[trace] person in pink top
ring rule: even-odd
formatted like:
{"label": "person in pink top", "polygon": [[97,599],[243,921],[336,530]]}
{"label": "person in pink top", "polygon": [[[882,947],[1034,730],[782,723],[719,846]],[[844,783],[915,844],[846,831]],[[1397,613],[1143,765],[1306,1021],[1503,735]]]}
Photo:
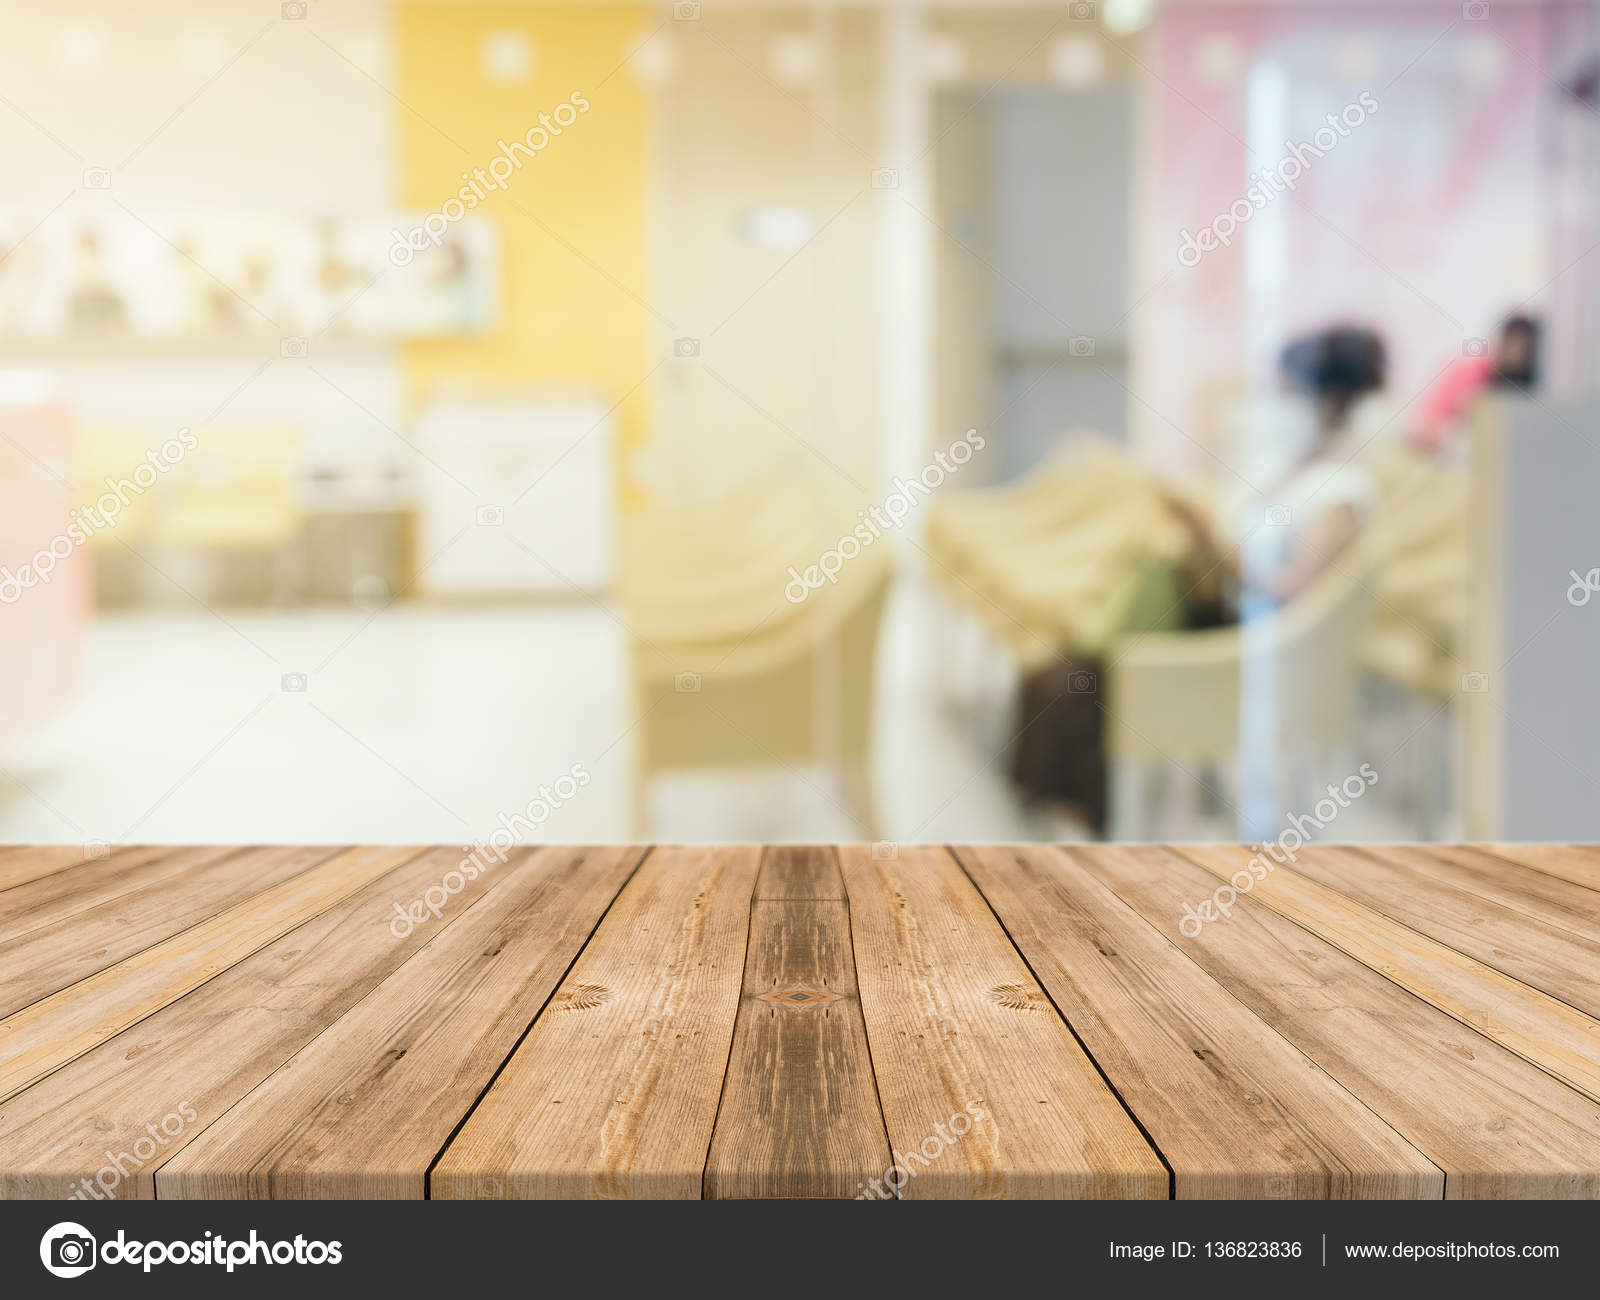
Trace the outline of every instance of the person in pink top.
{"label": "person in pink top", "polygon": [[1492,387],[1529,393],[1537,383],[1539,322],[1526,315],[1512,315],[1503,322],[1495,354],[1469,355],[1450,365],[1424,397],[1413,439],[1421,448],[1436,449],[1443,445],[1456,428],[1460,419],[1482,392]]}

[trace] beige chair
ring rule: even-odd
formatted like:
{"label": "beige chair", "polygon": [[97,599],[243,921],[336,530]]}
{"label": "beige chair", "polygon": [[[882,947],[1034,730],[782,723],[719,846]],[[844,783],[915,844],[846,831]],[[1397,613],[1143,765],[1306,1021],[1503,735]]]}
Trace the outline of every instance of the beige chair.
{"label": "beige chair", "polygon": [[238,557],[265,559],[270,565],[272,595],[279,599],[298,596],[304,588],[303,557],[299,545],[305,517],[293,494],[293,470],[301,431],[294,425],[224,424],[206,426],[197,431],[198,446],[185,457],[181,470],[173,473],[168,499],[151,528],[155,542],[167,552],[205,558],[215,583],[223,561]]}
{"label": "beige chair", "polygon": [[716,504],[654,509],[624,525],[621,597],[629,632],[636,728],[635,833],[645,836],[651,779],[664,771],[816,763],[836,769],[845,805],[867,840],[881,835],[870,764],[878,628],[890,577],[890,538],[884,537],[841,565],[836,583],[823,585],[797,604],[786,598],[789,565],[802,572],[849,531],[855,513],[790,480],[773,478]]}
{"label": "beige chair", "polygon": [[1380,501],[1374,539],[1376,608],[1362,657],[1370,672],[1424,698],[1431,712],[1435,701],[1454,697],[1461,677],[1460,654],[1470,582],[1468,558],[1469,481],[1465,467],[1442,464],[1436,455],[1413,450],[1396,439],[1375,445],[1362,460],[1377,486]]}
{"label": "beige chair", "polygon": [[1123,639],[1107,657],[1105,749],[1112,774],[1112,827],[1114,839],[1136,838],[1144,829],[1144,775],[1155,765],[1180,765],[1188,770],[1231,763],[1239,753],[1241,693],[1255,663],[1270,667],[1270,698],[1256,702],[1270,711],[1272,753],[1284,759],[1330,752],[1354,744],[1359,701],[1361,654],[1372,608],[1373,560],[1369,541],[1351,546],[1299,596],[1282,609],[1245,627],[1138,635]]}
{"label": "beige chair", "polygon": [[1067,436],[1058,452],[1018,481],[994,487],[963,490],[942,494],[927,504],[927,525],[924,543],[936,578],[957,587],[968,584],[986,589],[993,584],[994,557],[1066,534],[1105,509],[1129,485],[1140,481],[1139,471],[1125,450],[1097,435],[1080,432]]}
{"label": "beige chair", "polygon": [[93,559],[93,582],[96,608],[133,604],[142,596],[150,575],[147,561],[139,557],[149,538],[168,488],[165,477],[147,490],[114,492],[108,485],[123,482],[145,463],[148,452],[171,435],[152,426],[89,422],[80,428],[75,450],[79,500],[97,504],[109,490],[116,496],[117,511],[108,526],[91,532],[88,543]]}
{"label": "beige chair", "polygon": [[[1017,672],[1028,672],[1065,654],[1097,654],[1126,630],[1154,630],[1175,621],[1182,604],[1175,572],[1187,546],[1187,532],[1165,503],[1164,490],[1126,449],[1095,435],[1071,434],[1055,456],[1015,484],[958,493],[931,502],[927,540],[930,576],[951,608],[940,627],[945,641],[973,632],[985,646],[994,647]],[[948,698],[961,685],[946,671],[944,691]]]}

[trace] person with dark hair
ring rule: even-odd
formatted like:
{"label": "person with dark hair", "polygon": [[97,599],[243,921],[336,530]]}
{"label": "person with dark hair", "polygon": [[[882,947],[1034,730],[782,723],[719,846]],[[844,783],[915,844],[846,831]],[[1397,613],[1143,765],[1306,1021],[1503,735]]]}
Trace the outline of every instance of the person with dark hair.
{"label": "person with dark hair", "polygon": [[1292,341],[1281,354],[1280,369],[1289,389],[1309,406],[1309,428],[1295,438],[1283,439],[1281,467],[1234,507],[1232,518],[1242,587],[1266,603],[1279,604],[1291,599],[1330,564],[1364,529],[1375,505],[1376,491],[1370,476],[1356,461],[1365,422],[1357,417],[1363,402],[1383,390],[1387,375],[1387,350],[1379,334],[1365,327],[1341,325]]}
{"label": "person with dark hair", "polygon": [[[1162,492],[1167,509],[1187,530],[1190,545],[1175,577],[1183,602],[1175,612],[1177,626],[1195,629],[1237,623],[1243,610],[1253,616],[1291,600],[1341,555],[1366,529],[1377,501],[1375,484],[1356,460],[1368,421],[1361,407],[1384,388],[1387,359],[1383,340],[1369,328],[1339,325],[1292,341],[1279,356],[1284,391],[1259,401],[1246,415],[1250,465],[1234,467],[1236,476],[1249,475],[1249,488],[1215,519],[1178,491]],[[1009,764],[1013,780],[1028,800],[1073,806],[1093,830],[1104,831],[1107,811],[1106,761],[1102,746],[1104,672],[1100,655],[1073,650],[1022,679]]]}
{"label": "person with dark hair", "polygon": [[1494,386],[1501,388],[1532,391],[1538,384],[1539,340],[1539,323],[1534,317],[1517,314],[1508,317],[1502,325],[1500,344],[1495,360]]}
{"label": "person with dark hair", "polygon": [[1364,529],[1376,504],[1376,486],[1357,460],[1367,428],[1376,422],[1366,407],[1385,387],[1388,353],[1381,337],[1366,327],[1340,325],[1294,339],[1280,352],[1279,367],[1284,392],[1259,402],[1246,418],[1253,426],[1245,440],[1252,452],[1247,466],[1234,467],[1241,485],[1215,526],[1175,497],[1170,504],[1194,536],[1193,554],[1206,559],[1212,596],[1203,608],[1191,596],[1190,625],[1195,626],[1238,621],[1240,594],[1248,594],[1255,606],[1280,604],[1292,598],[1331,563]]}
{"label": "person with dark hair", "polygon": [[1383,341],[1374,331],[1362,327],[1339,326],[1290,342],[1281,353],[1280,368],[1292,386],[1313,400],[1322,433],[1335,433],[1345,425],[1356,400],[1384,386],[1388,359]]}
{"label": "person with dark hair", "polygon": [[1485,340],[1468,340],[1464,347],[1466,355],[1449,366],[1424,397],[1413,440],[1423,448],[1436,449],[1446,443],[1474,402],[1488,389],[1527,394],[1536,391],[1539,380],[1540,326],[1536,317],[1513,313],[1502,322],[1498,343],[1492,354]]}

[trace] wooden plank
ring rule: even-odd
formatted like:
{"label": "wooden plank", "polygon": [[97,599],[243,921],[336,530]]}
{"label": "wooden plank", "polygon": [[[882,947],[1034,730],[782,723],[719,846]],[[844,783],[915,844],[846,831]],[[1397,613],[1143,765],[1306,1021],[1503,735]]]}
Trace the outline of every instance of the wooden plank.
{"label": "wooden plank", "polygon": [[[0,1016],[7,1015],[286,880],[330,858],[339,850],[329,847],[240,849],[217,856],[215,850],[196,856],[180,850],[150,865],[164,869],[154,882],[127,891],[98,904],[70,912],[15,939],[0,938]],[[29,911],[35,919],[44,913]]]}
{"label": "wooden plank", "polygon": [[179,998],[271,941],[415,854],[416,848],[352,848],[306,872],[0,1020],[0,1101]]}
{"label": "wooden plank", "polygon": [[1600,891],[1600,847],[1588,845],[1521,844],[1495,843],[1481,847],[1501,858],[1592,890]]}
{"label": "wooden plank", "polygon": [[764,850],[754,893],[756,900],[772,899],[794,902],[811,898],[844,902],[846,898],[842,876],[838,870],[836,850],[830,847],[814,846],[771,846]]}
{"label": "wooden plank", "polygon": [[[392,928],[395,901],[416,898],[458,863],[459,850],[440,849],[412,858],[186,995],[86,1053],[0,1106],[0,1197],[62,1198],[76,1194],[125,1200],[153,1197],[155,1170],[360,999],[439,931],[428,925]],[[451,906],[464,910],[500,877],[486,872],[469,882]],[[178,1132],[159,1132],[157,1152],[138,1148],[152,1122],[158,1126],[176,1114]]]}
{"label": "wooden plank", "polygon": [[706,1197],[853,1197],[890,1166],[890,1156],[862,1019],[851,947],[850,919],[835,849],[771,848],[765,850],[752,908],[743,985],[727,1074],[704,1177]]}
{"label": "wooden plank", "polygon": [[1401,862],[1431,878],[1593,940],[1600,941],[1600,897],[1593,889],[1520,863],[1513,862],[1477,847],[1452,845],[1372,845],[1366,850],[1382,860]]}
{"label": "wooden plank", "polygon": [[902,845],[890,857],[856,845],[839,851],[850,905],[861,1001],[895,1165],[887,1182],[907,1198],[1166,1198],[1170,1175],[1036,984],[988,907],[948,851]]}
{"label": "wooden plank", "polygon": [[699,1198],[738,1006],[759,850],[749,846],[655,849],[621,895],[565,982],[429,1175],[434,1199],[543,1198]]}
{"label": "wooden plank", "polygon": [[[298,849],[238,850],[237,864],[138,874],[171,850],[127,850],[122,878],[97,858],[19,883],[21,906],[1,904],[0,988],[56,959],[40,938],[114,962],[0,1020],[0,1196],[68,1196],[118,1162],[109,1197],[391,1195],[434,1195],[852,1195],[858,1182],[911,1195],[1167,1194],[1169,1163],[1178,1195],[1360,1195],[1399,1182],[1398,1196],[1439,1186],[1405,1141],[1443,1171],[1445,1196],[1600,1197],[1600,1099],[1556,1071],[1600,1071],[1599,1023],[1551,994],[1583,997],[1599,923],[1581,883],[1468,848],[1309,849],[1252,883],[1225,918],[1185,935],[1185,912],[1249,859],[1242,850],[1192,849],[1205,866],[1162,849],[962,850],[1008,933],[954,859],[940,850],[688,849],[657,851],[617,895],[641,850],[533,850],[463,886],[442,917],[393,934],[394,909],[449,871],[455,851],[351,850],[287,876]],[[612,885],[584,924],[583,854],[617,854]],[[231,906],[229,890],[259,887],[251,861],[282,879]],[[536,878],[568,873],[571,897]]]}
{"label": "wooden plank", "polygon": [[70,870],[62,868],[16,884],[0,894],[0,943],[7,943],[39,927],[127,894],[208,862],[218,862],[242,850],[215,846],[178,849],[160,846],[142,846],[97,859],[81,860]]}
{"label": "wooden plank", "polygon": [[1198,965],[1427,1155],[1446,1175],[1445,1195],[1452,1198],[1594,1198],[1600,1195],[1600,1106],[1272,909],[1246,893],[1233,907],[1231,917],[1217,919],[1191,935],[1183,931],[1186,912],[1216,889],[1217,877],[1165,848],[1098,846],[1078,858],[1086,869],[1194,958]]}
{"label": "wooden plank", "polygon": [[[1298,850],[1295,870],[1299,874],[1477,960],[1484,965],[1549,994],[1593,1016],[1600,1012],[1600,897],[1593,916],[1570,915],[1529,893],[1520,895],[1526,909],[1537,909],[1595,932],[1590,937],[1487,897],[1497,886],[1495,880],[1454,866],[1423,848],[1389,853],[1347,847],[1319,846]],[[1582,894],[1586,893],[1563,882],[1552,880],[1547,883]]]}
{"label": "wooden plank", "polygon": [[1050,848],[990,847],[955,851],[1065,1018],[1172,1169],[1178,1198],[1431,1198],[1443,1195],[1444,1175],[1431,1161],[1208,975],[1188,956],[1081,866],[1081,852]]}
{"label": "wooden plank", "polygon": [[[1424,999],[1594,1098],[1600,1100],[1600,1022],[1558,999],[1518,981],[1283,865],[1256,881],[1248,897],[1259,900]],[[1246,867],[1252,856],[1247,849],[1225,846],[1182,847],[1181,853],[1225,883]]]}
{"label": "wooden plank", "polygon": [[0,892],[41,878],[82,866],[105,862],[107,858],[135,852],[127,847],[109,851],[102,857],[91,857],[88,848],[81,844],[18,846],[0,849]]}
{"label": "wooden plank", "polygon": [[158,1171],[156,1183],[160,1199],[423,1198],[427,1170],[527,1029],[646,851],[641,848],[549,847],[494,870],[502,877],[480,902],[457,913],[420,951]]}

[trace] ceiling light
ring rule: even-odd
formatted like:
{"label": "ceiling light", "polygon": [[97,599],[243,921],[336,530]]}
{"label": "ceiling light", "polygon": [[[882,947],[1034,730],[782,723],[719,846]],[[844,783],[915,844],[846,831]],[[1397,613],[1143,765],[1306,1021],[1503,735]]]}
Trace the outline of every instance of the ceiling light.
{"label": "ceiling light", "polygon": [[802,84],[815,81],[820,74],[822,61],[820,48],[815,39],[805,33],[784,33],[774,39],[771,54],[771,65],[774,76],[781,82],[792,84]]}
{"label": "ceiling light", "polygon": [[640,85],[654,89],[670,84],[676,76],[678,65],[678,49],[672,38],[658,30],[654,33],[640,33],[632,45],[627,60],[629,74]]}
{"label": "ceiling light", "polygon": [[1098,84],[1104,77],[1105,56],[1101,41],[1097,37],[1081,33],[1071,33],[1057,38],[1050,47],[1049,68],[1051,77],[1058,85],[1071,88],[1081,88]]}
{"label": "ceiling light", "polygon": [[481,70],[487,80],[500,84],[516,84],[528,81],[533,72],[534,56],[532,42],[525,33],[513,30],[497,30],[484,37],[480,55]]}
{"label": "ceiling light", "polygon": [[1146,26],[1152,17],[1154,6],[1153,0],[1102,0],[1101,9],[1102,21],[1109,32],[1117,36],[1126,36],[1134,34]]}

